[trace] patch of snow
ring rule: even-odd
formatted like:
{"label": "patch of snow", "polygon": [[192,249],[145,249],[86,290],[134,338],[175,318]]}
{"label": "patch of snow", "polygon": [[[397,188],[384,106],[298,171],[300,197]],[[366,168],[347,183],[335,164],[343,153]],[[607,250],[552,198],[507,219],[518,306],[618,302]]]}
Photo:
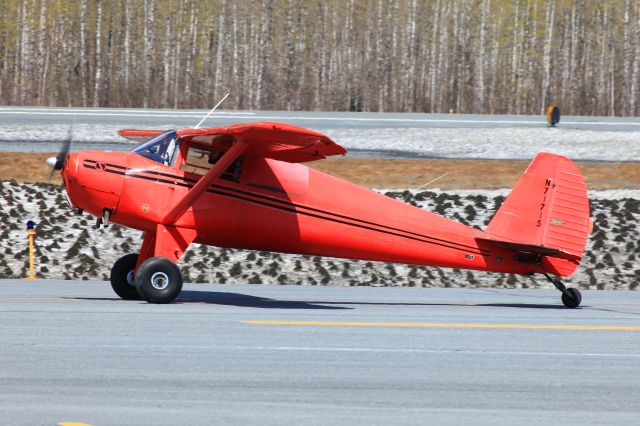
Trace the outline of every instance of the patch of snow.
{"label": "patch of snow", "polygon": [[[441,158],[472,159],[531,159],[539,152],[545,151],[563,155],[578,161],[638,161],[640,157],[640,131],[608,131],[575,129],[566,126],[554,128],[517,127],[511,128],[338,128],[313,129],[324,133],[356,155],[362,152],[377,156],[396,155]],[[99,125],[77,124],[73,126],[57,124],[43,125],[6,126],[0,124],[0,151],[57,151],[61,142],[67,139],[71,128],[72,150],[92,149],[129,150],[138,145],[117,135],[120,125]],[[162,128],[177,128],[172,123]]]}
{"label": "patch of snow", "polygon": [[[64,199],[61,187],[48,184],[19,184],[12,181],[0,181],[0,222],[4,225],[0,230],[0,278],[25,277],[28,270],[28,244],[25,229],[26,220],[32,219],[37,223],[38,236],[36,242],[38,277],[49,278],[107,280],[113,263],[124,254],[139,251],[142,233],[118,225],[97,229],[93,227],[96,218],[86,215],[78,216],[69,209]],[[417,266],[227,249],[194,244],[187,251],[180,262],[185,281],[190,282],[365,286],[472,287],[504,287],[509,288],[538,287],[553,288],[544,278]],[[640,254],[640,202],[639,191],[591,191],[592,216],[595,223],[594,232],[588,242],[581,266],[567,283],[590,289],[636,289],[640,280],[638,261]],[[444,191],[392,190],[380,192],[472,226],[484,228],[508,193],[508,188],[490,191],[474,190]]]}
{"label": "patch of snow", "polygon": [[354,129],[326,129],[326,134],[348,150],[389,151],[410,152],[421,156],[441,158],[514,159],[531,159],[539,152],[550,152],[566,156],[574,160],[613,161],[640,161],[640,131],[602,131],[575,129],[564,127],[553,128],[400,128]]}

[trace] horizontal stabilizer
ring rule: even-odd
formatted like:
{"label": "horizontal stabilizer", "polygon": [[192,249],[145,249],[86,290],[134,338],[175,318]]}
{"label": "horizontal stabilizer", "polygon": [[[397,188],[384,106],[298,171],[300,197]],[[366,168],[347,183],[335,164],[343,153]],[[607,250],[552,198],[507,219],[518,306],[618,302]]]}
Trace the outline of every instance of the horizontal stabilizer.
{"label": "horizontal stabilizer", "polygon": [[504,249],[510,250],[518,254],[525,256],[549,256],[561,259],[564,259],[579,263],[581,257],[564,251],[560,249],[528,244],[515,243],[507,241],[503,241],[491,239],[478,238],[477,240],[490,245]]}

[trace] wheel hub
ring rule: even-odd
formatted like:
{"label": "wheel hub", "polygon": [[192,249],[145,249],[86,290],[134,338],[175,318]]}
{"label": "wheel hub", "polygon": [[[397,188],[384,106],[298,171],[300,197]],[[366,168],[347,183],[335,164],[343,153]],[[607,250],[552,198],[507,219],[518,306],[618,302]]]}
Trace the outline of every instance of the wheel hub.
{"label": "wheel hub", "polygon": [[167,288],[169,284],[169,280],[168,275],[162,272],[157,272],[152,275],[151,279],[151,283],[154,288],[159,290],[163,290]]}
{"label": "wheel hub", "polygon": [[132,270],[128,272],[126,276],[127,283],[133,287],[135,286],[135,281],[134,270]]}

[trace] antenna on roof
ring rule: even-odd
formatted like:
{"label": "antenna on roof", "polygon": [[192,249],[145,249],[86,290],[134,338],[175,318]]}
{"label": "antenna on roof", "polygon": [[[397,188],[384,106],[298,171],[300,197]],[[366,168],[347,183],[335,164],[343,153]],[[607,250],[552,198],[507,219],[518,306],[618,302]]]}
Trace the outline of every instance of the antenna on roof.
{"label": "antenna on roof", "polygon": [[207,115],[193,128],[199,128],[202,123],[209,117],[224,100],[228,97],[230,93],[228,93],[208,112]]}
{"label": "antenna on roof", "polygon": [[444,177],[449,173],[447,172],[428,182],[422,185],[415,189],[421,189],[440,179]]}

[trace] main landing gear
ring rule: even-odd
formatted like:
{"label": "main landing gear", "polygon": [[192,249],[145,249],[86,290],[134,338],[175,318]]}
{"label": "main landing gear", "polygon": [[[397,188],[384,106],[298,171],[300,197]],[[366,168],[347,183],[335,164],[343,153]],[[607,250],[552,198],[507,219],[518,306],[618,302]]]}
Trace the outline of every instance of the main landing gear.
{"label": "main landing gear", "polygon": [[135,270],[139,254],[128,254],[116,261],[111,271],[111,285],[116,294],[125,300],[138,300],[142,299],[150,303],[166,304],[174,300],[181,291],[183,282],[180,270],[175,263],[163,257],[152,257],[147,259]]}
{"label": "main landing gear", "polygon": [[141,299],[135,287],[134,276],[135,269],[139,255],[135,253],[124,255],[113,264],[110,276],[111,285],[116,294],[123,300],[139,300]]}
{"label": "main landing gear", "polygon": [[571,287],[567,288],[559,279],[545,273],[546,278],[551,282],[552,282],[557,289],[562,292],[562,301],[564,305],[568,308],[575,308],[579,306],[581,302],[581,294],[579,290]]}
{"label": "main landing gear", "polygon": [[181,291],[183,283],[181,273],[177,265],[166,258],[162,257],[151,257],[143,262],[139,267],[135,275],[135,286],[140,296],[149,303],[153,303],[164,304],[169,303],[175,299]]}

